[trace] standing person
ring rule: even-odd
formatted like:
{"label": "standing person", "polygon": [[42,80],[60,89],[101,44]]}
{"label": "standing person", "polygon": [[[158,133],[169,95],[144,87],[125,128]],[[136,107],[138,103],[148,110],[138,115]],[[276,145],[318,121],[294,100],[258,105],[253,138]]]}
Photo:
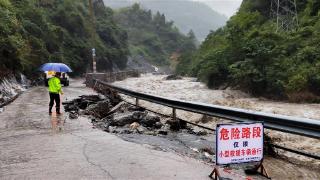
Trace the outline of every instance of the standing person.
{"label": "standing person", "polygon": [[60,111],[60,93],[63,94],[61,86],[60,78],[61,74],[60,72],[56,72],[54,76],[51,78],[50,78],[48,82],[49,88],[48,87],[50,97],[49,110],[49,114],[52,114],[52,108],[55,101],[56,107],[56,112],[57,114],[61,114]]}

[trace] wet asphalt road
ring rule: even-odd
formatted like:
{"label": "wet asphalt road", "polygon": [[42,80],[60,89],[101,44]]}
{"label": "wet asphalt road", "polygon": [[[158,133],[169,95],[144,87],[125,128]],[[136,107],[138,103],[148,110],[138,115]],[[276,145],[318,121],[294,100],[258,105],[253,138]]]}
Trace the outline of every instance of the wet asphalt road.
{"label": "wet asphalt road", "polygon": [[[96,179],[174,179],[190,179],[194,180],[209,179],[208,175],[212,169],[212,166],[191,158],[170,151],[164,152],[159,150],[156,145],[158,141],[152,140],[152,143],[148,142],[149,137],[142,142],[140,138],[131,139],[132,142],[125,141],[116,136],[93,128],[89,120],[85,118],[80,118],[76,120],[69,120],[65,114],[58,116],[55,114],[48,116],[48,94],[45,87],[35,87],[25,92],[15,101],[6,107],[4,112],[0,113],[0,179]],[[276,179],[311,179],[318,179],[319,173],[314,171],[292,165],[280,160],[271,159],[266,159],[266,164],[272,175]],[[72,81],[70,87],[64,89],[65,94],[62,99],[72,99],[80,95],[91,94],[95,94],[92,90],[84,87],[81,80]],[[232,173],[221,171],[226,177],[230,176],[234,179],[246,179],[245,176]],[[160,144],[166,141],[161,140]]]}
{"label": "wet asphalt road", "polygon": [[[35,87],[25,92],[14,102],[6,107],[4,112],[0,113],[0,179],[208,179],[207,175],[211,171],[212,167],[194,159],[177,155],[173,153],[154,150],[152,146],[127,142],[115,136],[96,129],[93,129],[88,119],[82,118],[75,120],[69,120],[66,115],[57,116],[56,114],[48,116],[48,94],[45,87]],[[63,99],[71,99],[80,95],[87,94],[93,94],[93,91],[84,87],[81,80],[72,82],[70,87],[64,88],[65,94]]]}

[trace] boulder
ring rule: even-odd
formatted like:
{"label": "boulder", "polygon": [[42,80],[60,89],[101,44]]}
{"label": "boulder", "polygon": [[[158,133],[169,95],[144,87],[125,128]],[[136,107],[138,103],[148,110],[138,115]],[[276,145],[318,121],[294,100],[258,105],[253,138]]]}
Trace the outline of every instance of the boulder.
{"label": "boulder", "polygon": [[168,76],[164,79],[167,80],[179,80],[184,79],[180,76],[175,74],[173,74]]}
{"label": "boulder", "polygon": [[134,112],[129,112],[118,114],[114,114],[112,118],[110,118],[110,125],[115,126],[123,126],[127,124],[132,124],[134,122],[139,122],[143,119],[145,118],[146,114],[145,112],[136,111]]}
{"label": "boulder", "polygon": [[126,107],[126,103],[124,102],[120,102],[120,103],[113,107],[108,113],[108,115],[112,114],[118,111],[126,108],[125,105]]}
{"label": "boulder", "polygon": [[79,109],[83,109],[82,110],[87,108],[90,104],[95,104],[93,102],[87,101],[81,101],[78,105]]}
{"label": "boulder", "polygon": [[202,128],[195,126],[191,129],[191,133],[199,136],[203,136],[208,134],[207,131]]}
{"label": "boulder", "polygon": [[165,125],[161,127],[162,128],[158,130],[157,133],[157,134],[166,135],[167,135],[170,130],[170,125],[169,124],[165,124]]}
{"label": "boulder", "polygon": [[116,133],[120,132],[118,131],[116,126],[110,126],[109,125],[108,130],[107,132],[112,133]]}
{"label": "boulder", "polygon": [[120,129],[119,132],[121,134],[132,134],[134,131],[128,128],[122,128],[124,129]]}
{"label": "boulder", "polygon": [[146,111],[146,109],[142,107],[131,105],[126,109],[129,111]]}
{"label": "boulder", "polygon": [[145,131],[144,133],[145,135],[149,135],[156,136],[158,134],[154,131]]}
{"label": "boulder", "polygon": [[85,110],[79,110],[78,114],[81,116],[81,115],[85,115]]}
{"label": "boulder", "polygon": [[170,129],[174,131],[179,131],[180,129],[184,129],[188,126],[187,125],[185,121],[178,120],[174,120],[170,119],[168,120],[167,120],[166,124],[169,124],[170,125]]}
{"label": "boulder", "polygon": [[159,116],[151,115],[150,116],[149,114],[144,117],[146,118],[143,118],[140,122],[143,126],[148,127],[154,127],[157,122],[160,122],[160,118]]}
{"label": "boulder", "polygon": [[167,135],[168,135],[168,131],[160,130],[156,132],[158,133],[156,134]]}
{"label": "boulder", "polygon": [[99,122],[94,123],[94,126],[104,131],[109,132],[110,132],[109,129],[109,125],[104,123],[104,122],[101,121]]}
{"label": "boulder", "polygon": [[94,89],[99,93],[103,94],[103,95],[109,99],[111,104],[113,105],[111,106],[115,106],[122,101],[121,97],[117,92],[113,90],[108,87],[100,86],[96,86]]}
{"label": "boulder", "polygon": [[79,107],[75,104],[73,102],[69,103],[71,102],[65,102],[63,103],[65,112],[75,111],[79,111]]}
{"label": "boulder", "polygon": [[79,96],[81,100],[86,101],[97,102],[103,100],[103,98],[98,95],[81,95],[83,96]]}
{"label": "boulder", "polygon": [[108,114],[108,113],[112,107],[112,106],[109,100],[103,100],[105,101],[101,101],[96,104],[93,104],[88,107],[85,111],[85,114],[88,115],[92,115],[99,118],[103,118],[107,116]]}
{"label": "boulder", "polygon": [[135,122],[131,124],[130,123],[130,127],[129,125],[130,129],[132,129],[133,130],[138,128],[140,125],[139,123]]}
{"label": "boulder", "polygon": [[143,127],[144,126],[140,126],[136,129],[139,134],[141,134],[145,132],[146,130],[147,132],[147,128]]}
{"label": "boulder", "polygon": [[66,112],[74,111],[78,111],[80,109],[85,109],[89,106],[103,100],[99,95],[82,95],[84,96],[79,96],[79,98],[77,98],[71,101],[66,101],[62,103],[64,106]]}
{"label": "boulder", "polygon": [[77,119],[79,115],[77,112],[76,112],[73,111],[69,113],[69,118],[72,119]]}
{"label": "boulder", "polygon": [[164,125],[160,122],[156,122],[154,126],[154,128],[159,129]]}

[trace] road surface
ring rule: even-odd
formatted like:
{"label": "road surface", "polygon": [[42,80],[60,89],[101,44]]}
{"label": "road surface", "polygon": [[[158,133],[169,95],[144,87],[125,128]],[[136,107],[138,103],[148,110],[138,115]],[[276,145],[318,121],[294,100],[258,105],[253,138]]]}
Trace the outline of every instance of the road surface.
{"label": "road surface", "polygon": [[[150,179],[154,180],[161,179],[171,179],[184,180],[189,179],[196,180],[209,179],[208,176],[213,167],[200,161],[173,153],[160,151],[152,146],[143,144],[137,144],[125,141],[116,136],[97,129],[93,129],[89,119],[81,117],[76,120],[69,120],[66,115],[57,116],[55,113],[51,116],[48,115],[48,94],[45,87],[34,87],[25,92],[15,101],[6,107],[4,112],[0,113],[0,179],[99,179],[139,180],[144,179]],[[300,179],[305,177],[307,179],[318,179],[319,173],[303,168],[299,168],[280,160],[278,161],[266,159],[266,165],[271,172],[271,176],[276,179]],[[63,100],[72,99],[80,95],[91,94],[95,94],[92,90],[87,88],[83,85],[81,80],[72,81],[70,87],[64,89],[65,94]],[[234,179],[246,179],[243,175],[231,173],[225,173],[225,177],[231,176]],[[270,166],[270,164],[276,164],[276,166]]]}
{"label": "road surface", "polygon": [[[0,113],[0,179],[114,179],[204,179],[208,179],[208,175],[212,167],[194,159],[181,156],[168,152],[158,151],[147,145],[141,145],[127,142],[115,136],[96,129],[93,129],[88,119],[82,118],[75,120],[70,120],[64,115],[58,116],[54,114],[51,116],[48,115],[48,93],[44,87],[36,87],[30,89],[24,93],[14,102],[6,107],[4,112]],[[85,94],[93,94],[94,92],[86,87],[79,81],[71,82],[71,86],[65,89],[65,97],[69,99]]]}

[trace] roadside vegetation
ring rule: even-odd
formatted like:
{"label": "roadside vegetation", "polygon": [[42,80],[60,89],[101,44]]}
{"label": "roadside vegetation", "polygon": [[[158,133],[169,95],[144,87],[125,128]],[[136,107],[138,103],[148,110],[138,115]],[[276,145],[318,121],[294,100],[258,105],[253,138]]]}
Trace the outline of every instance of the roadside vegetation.
{"label": "roadside vegetation", "polygon": [[75,1],[71,0],[0,0],[0,77],[21,73],[25,74],[30,78],[38,76],[38,67],[42,64],[48,62],[62,62],[70,66],[74,71],[73,75],[80,75],[92,69],[91,60],[91,49],[95,46],[97,57],[97,67],[99,72],[112,71],[118,71],[126,68],[128,56],[134,57],[139,56],[144,58],[152,64],[168,66],[170,63],[169,59],[175,59],[182,53],[195,50],[196,39],[194,34],[191,30],[189,35],[183,35],[174,25],[173,21],[167,21],[164,14],[156,13],[154,14],[150,11],[142,9],[138,4],[134,4],[132,7],[124,8],[116,12],[111,9],[104,6],[103,0],[94,1],[94,10],[95,20],[92,21],[89,10],[89,2],[86,0]]}
{"label": "roadside vegetation", "polygon": [[210,88],[231,87],[243,90],[257,96],[281,99],[285,98],[294,101],[308,101],[312,102],[319,101],[320,89],[320,13],[320,2],[317,0],[309,0],[297,1],[297,7],[299,19],[299,27],[296,31],[286,32],[280,31],[276,32],[276,23],[270,16],[270,1],[264,0],[244,0],[238,13],[232,17],[227,23],[227,25],[209,34],[196,53],[181,55],[176,71],[180,74],[194,76],[198,77],[201,81],[206,82]]}
{"label": "roadside vegetation", "polygon": [[103,5],[103,1],[96,1],[94,8],[97,26],[95,31],[89,12],[89,5],[87,0],[80,0],[76,1],[70,0],[40,0],[36,1],[32,0],[0,0],[0,76],[4,76],[9,73],[24,73],[29,77],[36,76],[38,67],[42,64],[48,62],[62,62],[71,66],[76,76],[85,72],[91,64],[91,48],[96,46],[98,69],[101,71],[109,71],[116,67],[120,69],[125,68],[128,54],[127,37],[126,32],[118,26],[113,19],[113,11]]}

